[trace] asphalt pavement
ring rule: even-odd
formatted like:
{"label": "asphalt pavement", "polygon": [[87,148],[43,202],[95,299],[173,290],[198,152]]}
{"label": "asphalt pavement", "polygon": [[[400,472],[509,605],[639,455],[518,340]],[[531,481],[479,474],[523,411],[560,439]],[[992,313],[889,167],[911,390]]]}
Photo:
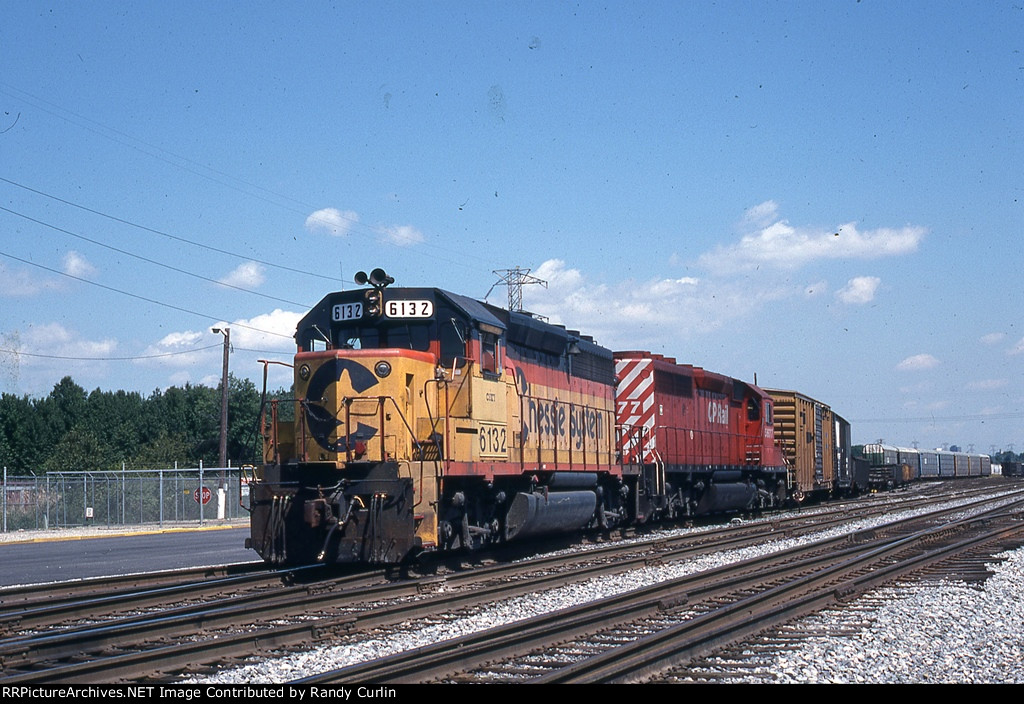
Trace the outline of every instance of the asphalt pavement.
{"label": "asphalt pavement", "polygon": [[249,533],[248,525],[212,525],[201,528],[156,529],[121,533],[111,532],[97,534],[50,532],[6,536],[7,540],[0,543],[0,586],[55,582],[93,577],[258,561],[259,557],[254,551],[245,549],[244,542]]}

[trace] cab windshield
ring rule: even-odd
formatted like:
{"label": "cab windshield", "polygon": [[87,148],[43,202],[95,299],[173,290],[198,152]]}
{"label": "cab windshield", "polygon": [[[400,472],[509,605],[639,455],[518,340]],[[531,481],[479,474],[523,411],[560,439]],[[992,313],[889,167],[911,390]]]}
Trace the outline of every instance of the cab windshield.
{"label": "cab windshield", "polygon": [[342,349],[373,349],[394,348],[429,351],[430,341],[430,323],[406,323],[368,327],[350,326],[337,328],[334,332],[334,347]]}

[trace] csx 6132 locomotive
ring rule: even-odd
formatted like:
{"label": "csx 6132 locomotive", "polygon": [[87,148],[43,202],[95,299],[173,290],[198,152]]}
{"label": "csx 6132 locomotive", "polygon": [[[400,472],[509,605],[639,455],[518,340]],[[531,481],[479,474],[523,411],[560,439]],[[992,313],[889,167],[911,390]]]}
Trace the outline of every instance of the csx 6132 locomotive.
{"label": "csx 6132 locomotive", "polygon": [[387,288],[394,281],[379,269],[355,279],[369,288],[329,294],[297,324],[293,400],[268,404],[264,424],[264,462],[251,483],[251,545],[267,561],[278,563],[333,562],[397,563],[421,551],[473,548],[529,536],[588,528],[608,528],[651,519],[778,503],[785,495],[785,470],[771,430],[771,398],[757,387],[647,353],[613,353],[577,332],[436,288]]}

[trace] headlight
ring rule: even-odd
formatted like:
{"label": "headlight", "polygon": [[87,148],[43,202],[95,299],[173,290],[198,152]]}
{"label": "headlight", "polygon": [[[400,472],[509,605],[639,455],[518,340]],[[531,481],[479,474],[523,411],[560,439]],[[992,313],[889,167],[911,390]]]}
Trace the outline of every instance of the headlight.
{"label": "headlight", "polygon": [[308,380],[310,376],[310,368],[307,364],[303,364],[299,369],[299,378],[304,381]]}
{"label": "headlight", "polygon": [[383,378],[387,377],[391,372],[391,365],[386,361],[380,361],[375,364],[374,370],[378,377]]}

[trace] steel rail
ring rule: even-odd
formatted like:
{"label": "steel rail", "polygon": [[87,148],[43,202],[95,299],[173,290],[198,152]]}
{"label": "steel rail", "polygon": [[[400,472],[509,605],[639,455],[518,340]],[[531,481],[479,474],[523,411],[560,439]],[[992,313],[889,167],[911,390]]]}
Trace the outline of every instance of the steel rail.
{"label": "steel rail", "polygon": [[[182,614],[167,614],[140,619],[132,628],[137,638],[222,629],[244,625],[255,632],[218,634],[214,641],[204,641],[210,646],[206,655],[194,646],[169,646],[72,665],[31,673],[5,672],[4,682],[59,681],[110,681],[110,677],[131,678],[155,671],[169,672],[184,665],[260,652],[268,643],[276,647],[329,639],[354,631],[426,617],[438,612],[487,600],[507,599],[512,594],[534,592],[569,580],[576,581],[590,575],[623,571],[654,560],[670,561],[695,550],[706,551],[712,546],[706,543],[685,547],[702,533],[664,542],[681,543],[677,550],[658,557],[645,552],[653,545],[610,546],[580,554],[548,559],[548,563],[571,562],[577,568],[567,575],[534,576],[515,583],[502,583],[459,593],[350,614],[320,618],[311,622],[270,627],[253,624],[255,601],[233,600],[231,606],[221,606],[188,616],[192,621],[185,621]],[[391,598],[396,593],[413,594],[435,587],[442,580],[436,578],[392,586],[384,585],[351,592],[326,585],[296,588],[264,603],[269,607],[267,619],[361,600]],[[96,627],[90,641],[74,641],[72,636],[53,635],[25,642],[23,647],[2,655],[5,668],[29,665],[31,658],[56,658],[81,653],[86,648],[122,646],[130,641],[129,634],[110,623]],[[448,586],[506,577],[507,565],[446,576]],[[757,532],[743,539],[749,543],[764,541],[766,531],[782,538],[798,529],[780,531],[778,521],[758,525]],[[585,565],[596,558],[612,560],[615,550],[640,553],[613,565]],[[533,563],[515,566],[517,574],[536,573],[543,566]],[[835,516],[818,514],[818,518],[837,520]],[[964,510],[959,506],[945,511]],[[794,520],[807,520],[807,515]]]}
{"label": "steel rail", "polygon": [[[749,586],[752,574],[761,578],[782,579],[787,572],[806,574],[807,570],[821,571],[823,564],[832,564],[839,556],[851,556],[863,552],[864,547],[848,545],[852,536],[845,535],[812,544],[778,552],[767,557],[752,559],[597,601],[376,660],[354,665],[302,679],[298,683],[348,682],[411,683],[446,677],[480,663],[521,654],[553,642],[578,637],[581,632],[592,632],[644,615],[671,609],[699,598],[714,599]],[[861,538],[893,530],[910,523],[935,518],[930,515],[895,522],[856,534]],[[607,657],[614,662],[618,650],[612,650]],[[554,674],[549,681],[562,681]],[[991,511],[1003,512],[1006,508],[1000,507]],[[906,538],[898,538],[901,547]]]}
{"label": "steel rail", "polygon": [[[924,530],[877,547],[821,571],[792,580],[620,647],[573,664],[554,673],[537,678],[536,683],[575,683],[630,682],[672,666],[685,658],[695,657],[763,630],[766,626],[809,614],[918,569],[948,556],[1006,536],[1024,533],[1024,526],[1020,523],[991,532],[967,537],[953,544],[936,547],[925,545],[951,529],[979,526],[990,521],[990,517],[976,518]],[[906,553],[910,547],[924,547],[924,552],[884,566],[877,566],[879,561]],[[850,579],[848,586],[835,586],[845,575],[864,572],[868,574]]]}

